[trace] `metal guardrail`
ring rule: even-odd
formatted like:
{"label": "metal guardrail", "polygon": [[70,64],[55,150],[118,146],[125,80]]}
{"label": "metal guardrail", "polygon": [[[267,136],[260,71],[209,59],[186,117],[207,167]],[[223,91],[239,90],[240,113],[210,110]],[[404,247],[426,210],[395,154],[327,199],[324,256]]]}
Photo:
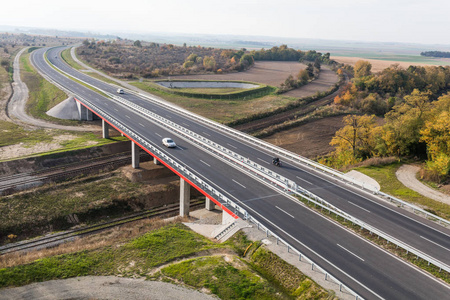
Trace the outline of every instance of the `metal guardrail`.
{"label": "metal guardrail", "polygon": [[[80,80],[85,84],[95,88],[110,97],[128,107],[137,111],[150,118],[160,125],[178,133],[207,150],[213,148],[215,149],[214,153],[219,155],[235,164],[245,168],[248,171],[270,183],[276,184],[284,189],[287,193],[291,192],[312,202],[346,219],[350,220],[357,225],[374,233],[392,243],[410,252],[440,268],[450,272],[450,266],[436,260],[422,252],[360,220],[354,217],[303,188],[294,182],[238,154],[194,132],[156,114],[130,101],[100,89],[86,82]],[[70,75],[54,66],[64,74]]]}
{"label": "metal guardrail", "polygon": [[172,104],[143,93],[139,93],[129,89],[126,89],[128,92],[147,99],[159,105],[164,105],[164,107],[182,114],[187,115],[193,119],[198,120],[224,132],[240,138],[246,141],[251,142],[255,145],[283,156],[298,163],[305,164],[316,169],[318,169],[334,177],[340,178],[342,181],[347,182],[363,190],[369,191],[376,195],[384,198],[391,202],[394,202],[398,204],[402,207],[408,207],[413,210],[414,213],[420,213],[430,220],[435,221],[439,224],[445,226],[450,226],[450,221],[442,218],[423,209],[415,205],[380,191],[374,186],[357,181],[355,178],[351,178],[341,172],[313,161],[304,157],[253,137],[242,132],[218,123],[183,109],[175,106]]}
{"label": "metal guardrail", "polygon": [[[89,101],[81,98],[80,100],[88,105],[97,112],[101,114],[103,118],[107,119],[121,130],[136,140],[142,145],[146,147],[156,155],[162,159],[180,174],[192,181],[199,187],[236,214],[238,214],[244,219],[252,222],[257,225],[258,229],[264,228],[267,235],[273,236],[277,238],[277,243],[279,241],[288,246],[288,253],[291,249],[298,254],[300,261],[302,257],[311,263],[313,270],[315,265],[325,276],[325,280],[329,278],[339,285],[341,291],[344,289],[351,294],[355,296],[355,299],[364,299],[336,278],[328,273],[325,269],[321,267],[312,260],[290,245],[277,235],[271,231],[256,219],[254,218],[244,209],[214,188],[192,172],[180,163],[173,159],[138,135],[130,130],[125,126],[107,113]],[[50,82],[66,92],[70,94],[75,93],[55,81],[42,72],[38,72]],[[66,73],[61,70],[61,72]]]}

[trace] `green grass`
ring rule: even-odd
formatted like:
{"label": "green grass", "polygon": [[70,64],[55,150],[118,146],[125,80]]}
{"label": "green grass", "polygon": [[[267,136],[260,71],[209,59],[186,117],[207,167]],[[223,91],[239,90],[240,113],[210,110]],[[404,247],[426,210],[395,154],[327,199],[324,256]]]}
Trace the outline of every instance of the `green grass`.
{"label": "green grass", "polygon": [[[191,231],[181,224],[166,226],[158,230],[147,233],[136,239],[121,246],[107,247],[91,251],[86,251],[40,259],[30,264],[8,268],[0,269],[0,288],[25,285],[34,282],[90,275],[122,275],[145,274],[151,268],[172,261],[177,258],[186,257],[204,249],[210,248],[215,245],[206,238]],[[132,260],[136,262],[135,267],[130,267],[129,264]]]}
{"label": "green grass", "polygon": [[45,129],[33,130],[27,130],[20,126],[14,123],[9,122],[0,120],[0,147],[21,143],[24,143],[26,146],[35,144],[39,142],[51,142],[53,139],[53,134],[48,133]]}
{"label": "green grass", "polygon": [[69,48],[61,52],[61,56],[64,61],[72,67],[77,70],[80,70],[84,68],[80,65],[72,58],[71,53],[71,48]]}
{"label": "green grass", "polygon": [[[35,282],[89,275],[116,275],[132,277],[144,277],[151,280],[160,280],[173,283],[181,283],[199,289],[205,288],[223,299],[333,299],[333,294],[326,291],[300,272],[267,250],[260,248],[259,243],[245,259],[232,254],[232,249],[242,249],[249,242],[242,232],[227,242],[219,245],[192,231],[182,223],[168,225],[146,233],[127,242],[121,241],[112,246],[108,246],[94,250],[87,250],[74,253],[39,259],[29,264],[0,269],[0,288],[26,285]],[[149,276],[149,272],[162,265],[166,265],[157,273]],[[225,258],[224,254],[214,255],[217,251],[228,253]],[[194,258],[189,258],[200,253],[204,255]],[[263,274],[257,270],[267,268]]]}
{"label": "green grass", "polygon": [[[200,288],[205,287],[221,299],[282,299],[284,298],[275,288],[270,285],[268,281],[260,277],[245,264],[242,264],[240,268],[237,268],[229,262],[225,261],[222,256],[215,256],[211,257],[202,257],[185,261],[177,264],[174,264],[162,269],[161,272],[164,276],[175,279],[195,288]],[[238,260],[237,257],[232,259]]]}
{"label": "green grass", "polygon": [[237,88],[176,88],[176,91],[179,92],[183,93],[183,92],[188,93],[192,93],[211,94],[225,94],[243,91],[247,89]]}
{"label": "green grass", "polygon": [[21,55],[20,61],[22,70],[21,75],[22,79],[29,89],[29,98],[26,107],[28,113],[34,117],[63,125],[77,125],[82,124],[78,121],[72,120],[63,120],[52,117],[46,114],[47,111],[67,98],[67,95],[62,91],[40,76],[31,66],[29,62],[29,58],[30,54]]}
{"label": "green grass", "polygon": [[164,92],[154,87],[151,82],[131,82],[129,83],[143,90],[164,98],[166,100],[195,113],[219,122],[225,123],[246,117],[253,114],[283,107],[295,101],[295,99],[284,96],[273,95],[269,95],[259,98],[250,99],[245,101],[239,100],[228,100],[224,99],[220,100],[216,99],[204,99],[185,97]]}
{"label": "green grass", "polygon": [[375,179],[380,185],[383,192],[423,207],[429,211],[434,213],[443,218],[450,219],[450,206],[446,204],[428,198],[404,186],[396,177],[395,173],[402,163],[395,163],[387,165],[364,167],[357,168],[355,169]]}

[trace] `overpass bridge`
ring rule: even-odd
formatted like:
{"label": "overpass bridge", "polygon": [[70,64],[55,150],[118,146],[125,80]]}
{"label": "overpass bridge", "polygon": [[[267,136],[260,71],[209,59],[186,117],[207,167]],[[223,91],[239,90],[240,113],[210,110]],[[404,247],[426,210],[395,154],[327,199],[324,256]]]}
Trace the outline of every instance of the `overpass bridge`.
{"label": "overpass bridge", "polygon": [[[338,172],[321,167],[298,156],[185,111],[151,95],[128,91],[123,95],[115,95],[117,87],[92,78],[69,67],[60,57],[61,48],[35,50],[31,57],[33,63],[40,72],[53,83],[75,96],[83,113],[90,120],[95,114],[103,120],[104,137],[107,137],[108,127],[112,126],[132,140],[135,154],[141,148],[151,154],[156,160],[169,168],[181,178],[184,188],[192,185],[231,216],[249,220],[286,243],[291,250],[299,253],[299,259],[309,258],[313,263],[312,267],[320,267],[328,278],[333,277],[360,298],[373,299],[450,299],[449,286],[354,234],[332,221],[311,210],[292,195],[300,195],[384,237],[406,249],[445,269],[450,265],[450,232],[448,228],[387,203],[367,188],[356,188],[343,179]],[[175,137],[178,147],[174,149],[162,148],[161,139],[166,136]],[[284,164],[282,169],[270,165],[272,156],[280,156]],[[440,220],[443,225],[448,223],[444,220]]]}

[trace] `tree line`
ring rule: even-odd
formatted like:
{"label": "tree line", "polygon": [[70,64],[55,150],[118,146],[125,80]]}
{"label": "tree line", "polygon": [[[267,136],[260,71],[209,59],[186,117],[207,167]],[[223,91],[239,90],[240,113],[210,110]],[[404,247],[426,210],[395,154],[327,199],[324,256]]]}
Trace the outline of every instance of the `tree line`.
{"label": "tree line", "polygon": [[[371,64],[366,61],[358,61],[354,67],[354,78],[334,101],[338,105],[343,105],[358,109],[363,115],[350,115],[343,118],[345,126],[337,131],[330,144],[335,146],[335,151],[321,162],[337,167],[354,164],[366,159],[374,157],[403,156],[413,156],[426,158],[426,168],[424,174],[427,178],[438,182],[444,180],[448,176],[450,169],[450,95],[448,91],[450,87],[450,67],[425,67],[411,66],[405,70],[396,65],[390,67],[376,74],[371,74]],[[374,114],[385,117],[380,121]]]}
{"label": "tree line", "polygon": [[436,51],[425,51],[420,53],[421,56],[432,57],[446,58],[450,58],[450,52]]}
{"label": "tree line", "polygon": [[365,113],[383,116],[388,112],[396,105],[404,102],[404,97],[410,94],[415,90],[429,92],[430,99],[435,100],[449,89],[450,85],[450,67],[434,66],[411,66],[406,69],[401,68],[397,63],[376,74],[371,73],[372,66],[368,61],[359,60],[355,65],[352,71],[354,78],[333,101],[336,104],[358,109]]}

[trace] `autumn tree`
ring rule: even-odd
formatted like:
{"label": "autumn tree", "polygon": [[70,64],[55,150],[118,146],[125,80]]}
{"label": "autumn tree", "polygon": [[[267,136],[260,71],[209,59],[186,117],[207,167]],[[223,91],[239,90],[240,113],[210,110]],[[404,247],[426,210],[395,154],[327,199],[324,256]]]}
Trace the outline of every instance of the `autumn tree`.
{"label": "autumn tree", "polygon": [[138,40],[136,40],[133,45],[137,47],[141,48],[142,46],[141,42]]}
{"label": "autumn tree", "polygon": [[334,155],[340,162],[342,164],[351,164],[357,162],[360,158],[365,158],[372,155],[376,145],[375,143],[374,132],[375,125],[374,116],[362,115],[364,116],[350,115],[344,117],[343,120],[345,126],[337,131],[330,144],[336,147]]}
{"label": "autumn tree", "polygon": [[354,74],[355,78],[358,78],[367,76],[371,75],[371,70],[372,66],[369,61],[359,60],[355,63],[354,70]]}
{"label": "autumn tree", "polygon": [[426,115],[429,111],[431,107],[429,99],[430,93],[414,90],[412,94],[404,97],[404,103],[394,106],[393,110],[386,114],[385,135],[385,140],[389,148],[390,153],[398,156],[411,154],[420,155],[424,154],[424,148],[420,141],[420,130],[424,124]]}
{"label": "autumn tree", "polygon": [[215,70],[216,66],[216,60],[211,56],[205,56],[203,59],[203,66],[208,70]]}
{"label": "autumn tree", "polygon": [[448,175],[450,170],[450,93],[447,94],[442,96],[434,103],[429,115],[429,117],[420,131],[421,137],[420,136],[421,141],[425,142],[427,146],[427,152],[428,158],[427,165],[427,169],[436,175],[441,179]]}

